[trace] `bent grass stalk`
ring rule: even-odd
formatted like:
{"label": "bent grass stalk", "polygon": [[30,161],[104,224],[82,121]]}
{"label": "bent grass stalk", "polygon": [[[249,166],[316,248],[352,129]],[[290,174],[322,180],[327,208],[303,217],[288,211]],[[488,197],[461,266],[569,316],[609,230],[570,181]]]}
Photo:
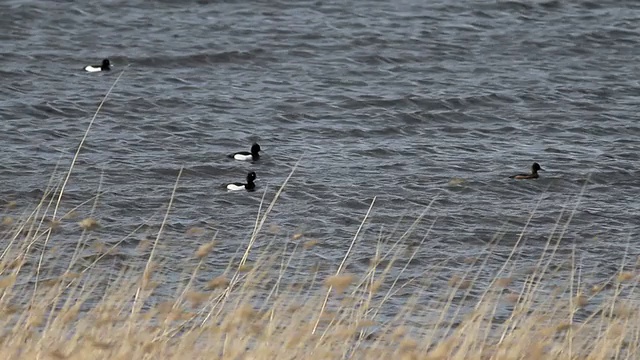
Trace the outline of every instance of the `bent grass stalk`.
{"label": "bent grass stalk", "polygon": [[[365,224],[374,205],[377,197],[374,197],[371,203],[367,212],[354,236],[348,249],[344,256],[342,261],[339,266],[334,276],[338,276],[341,272],[353,248],[364,225]],[[327,290],[319,313],[316,321],[314,325],[311,333],[315,334],[321,318],[325,309],[327,302],[332,290],[333,290],[333,286],[330,285]]]}

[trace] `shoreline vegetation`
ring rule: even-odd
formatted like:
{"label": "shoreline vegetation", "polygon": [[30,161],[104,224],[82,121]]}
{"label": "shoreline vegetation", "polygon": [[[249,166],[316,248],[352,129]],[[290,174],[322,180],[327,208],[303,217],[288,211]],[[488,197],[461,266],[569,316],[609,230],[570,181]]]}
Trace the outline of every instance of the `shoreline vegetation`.
{"label": "shoreline vegetation", "polygon": [[[128,237],[104,245],[90,235],[101,226],[96,210],[99,194],[79,206],[92,207],[87,219],[74,218],[75,209],[63,211],[62,200],[73,166],[100,108],[124,72],[123,70],[110,88],[91,121],[64,180],[53,181],[36,207],[20,209],[15,201],[0,205],[0,238],[3,247],[0,257],[0,310],[2,326],[0,356],[5,359],[472,359],[637,359],[640,351],[640,318],[638,314],[636,260],[626,256],[608,280],[595,282],[581,271],[581,259],[574,250],[559,252],[564,233],[579,205],[560,215],[535,266],[522,270],[519,261],[526,227],[506,254],[499,235],[453,270],[445,259],[416,270],[407,271],[429,231],[418,245],[410,249],[403,242],[430,209],[430,205],[404,233],[380,238],[375,246],[375,255],[359,270],[349,266],[376,200],[372,200],[367,214],[358,214],[362,221],[338,266],[310,263],[307,255],[318,242],[299,233],[288,236],[269,236],[270,241],[264,241],[268,216],[295,170],[295,166],[266,208],[260,207],[251,236],[241,245],[227,267],[212,276],[206,262],[214,255],[218,239],[214,231],[192,227],[185,235],[197,238],[191,257],[167,261],[161,245],[175,239],[166,239],[164,229],[170,214],[181,171],[168,200],[161,225],[150,239],[136,243],[133,250],[125,255],[120,252]],[[51,239],[64,228],[78,228],[80,235],[62,245]],[[492,269],[499,260],[502,264],[497,271]]]}

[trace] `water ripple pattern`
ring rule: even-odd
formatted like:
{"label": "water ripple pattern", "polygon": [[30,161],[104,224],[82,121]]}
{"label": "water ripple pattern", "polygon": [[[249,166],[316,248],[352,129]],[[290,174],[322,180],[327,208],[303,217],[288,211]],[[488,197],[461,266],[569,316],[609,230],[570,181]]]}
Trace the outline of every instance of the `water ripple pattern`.
{"label": "water ripple pattern", "polygon": [[[121,70],[129,66],[96,120],[79,157],[65,198],[70,207],[92,198],[100,185],[102,190],[97,213],[103,226],[99,233],[107,242],[131,231],[165,207],[180,167],[185,167],[167,232],[183,233],[187,227],[205,224],[216,228],[230,250],[250,235],[263,195],[268,202],[298,159],[302,159],[269,219],[288,233],[300,231],[319,240],[318,257],[335,260],[342,256],[374,196],[378,198],[355,258],[372,257],[377,237],[408,226],[435,197],[432,207],[407,243],[416,243],[433,227],[410,269],[417,272],[427,263],[454,254],[473,255],[499,233],[512,245],[531,215],[523,246],[533,253],[542,249],[557,219],[564,221],[576,210],[564,234],[564,250],[576,245],[583,259],[601,264],[620,259],[627,246],[637,254],[640,231],[639,168],[640,128],[637,117],[640,101],[640,3],[633,1],[381,1],[323,2],[302,0],[238,2],[180,1],[53,2],[12,0],[0,3],[0,140],[0,201],[37,202],[57,164],[66,170],[98,104]],[[243,180],[250,169],[258,172],[258,192],[226,193],[223,183]],[[255,164],[232,161],[226,154],[248,149],[253,141],[261,144],[264,156]],[[546,170],[537,181],[513,181],[507,176],[528,170],[534,160]],[[174,235],[167,246],[186,256],[198,245]],[[82,67],[109,58],[114,70],[106,73],[84,73]],[[79,229],[68,228],[57,241],[63,241]],[[157,226],[162,216],[156,216],[149,226]]]}

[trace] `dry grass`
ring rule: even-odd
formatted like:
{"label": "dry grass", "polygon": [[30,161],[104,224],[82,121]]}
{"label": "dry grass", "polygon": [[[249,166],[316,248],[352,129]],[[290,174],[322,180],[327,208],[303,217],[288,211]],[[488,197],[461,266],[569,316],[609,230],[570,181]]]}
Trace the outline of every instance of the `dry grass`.
{"label": "dry grass", "polygon": [[[193,250],[184,249],[183,258],[167,266],[157,242],[167,243],[170,239],[147,241],[144,258],[130,258],[124,271],[106,270],[100,258],[116,252],[123,243],[86,246],[99,257],[88,265],[82,258],[52,247],[42,247],[51,232],[46,209],[11,223],[1,234],[3,247],[0,268],[1,357],[6,358],[41,359],[129,359],[133,358],[192,359],[352,358],[449,359],[580,359],[637,358],[640,344],[640,307],[636,299],[637,277],[631,264],[625,264],[605,282],[594,283],[585,278],[574,261],[559,267],[568,259],[556,256],[559,240],[552,235],[537,263],[527,269],[517,269],[518,247],[502,267],[488,262],[499,241],[487,245],[473,261],[459,260],[455,274],[445,265],[456,256],[420,270],[408,265],[421,246],[414,246],[408,258],[401,239],[379,239],[375,256],[359,268],[349,266],[351,253],[358,245],[359,234],[355,236],[340,264],[329,265],[327,270],[308,271],[309,248],[296,235],[274,240],[252,252],[252,240],[238,250],[238,257],[225,268],[213,271],[205,265],[214,254],[216,234],[202,228],[191,232]],[[56,226],[62,229],[77,229],[77,221],[61,218]],[[187,276],[167,287],[165,281],[183,270]],[[85,228],[76,243],[88,245]],[[279,241],[290,241],[291,249],[278,248]],[[491,266],[492,277],[479,276]],[[258,233],[266,212],[256,221]],[[437,287],[431,279],[441,277]]]}
{"label": "dry grass", "polygon": [[[428,230],[420,243],[408,245],[406,241],[429,210],[430,205],[403,234],[378,239],[372,258],[359,268],[351,255],[359,244],[366,215],[339,264],[311,261],[317,242],[298,233],[278,239],[280,227],[264,224],[289,176],[256,221],[252,235],[225,268],[207,266],[216,253],[215,235],[202,228],[189,229],[183,238],[164,238],[179,176],[161,224],[151,236],[126,249],[128,235],[118,241],[93,239],[98,227],[97,194],[88,217],[78,223],[74,220],[78,206],[61,215],[61,199],[81,145],[63,182],[50,188],[35,209],[18,213],[15,201],[7,204],[0,229],[0,359],[390,359],[635,359],[640,357],[640,320],[636,273],[625,262],[607,281],[587,279],[574,253],[570,260],[557,254],[563,234],[570,221],[556,223],[537,262],[526,270],[518,258],[523,247],[522,236],[516,241],[504,263],[496,267],[494,255],[500,244],[499,236],[476,254],[456,262],[455,255],[426,266],[412,263],[429,235]],[[77,239],[53,238],[54,228],[63,232],[79,228]],[[179,255],[163,248],[171,242],[193,245]],[[130,249],[126,262],[116,262]],[[254,247],[259,238],[262,246]]]}

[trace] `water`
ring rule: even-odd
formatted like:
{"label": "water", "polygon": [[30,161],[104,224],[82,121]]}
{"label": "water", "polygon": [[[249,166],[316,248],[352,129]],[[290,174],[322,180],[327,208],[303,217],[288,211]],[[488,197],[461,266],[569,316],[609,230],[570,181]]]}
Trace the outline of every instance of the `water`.
{"label": "water", "polygon": [[[126,255],[144,237],[157,231],[180,168],[184,167],[163,244],[173,258],[189,257],[201,242],[183,234],[193,226],[217,230],[221,244],[206,270],[217,274],[236,248],[247,241],[263,197],[268,203],[298,160],[302,159],[266,223],[284,237],[299,232],[320,242],[313,252],[315,259],[338,264],[375,196],[375,203],[362,237],[353,254],[353,265],[362,267],[373,254],[378,237],[387,236],[398,226],[393,241],[435,200],[419,226],[401,243],[414,248],[432,227],[406,273],[418,275],[430,264],[449,257],[452,268],[483,251],[496,233],[504,236],[496,251],[507,255],[534,209],[518,258],[523,264],[535,262],[559,218],[562,228],[575,208],[558,252],[569,257],[574,246],[585,272],[610,275],[624,257],[631,258],[639,253],[640,217],[638,154],[640,127],[637,122],[640,64],[640,5],[633,1],[394,1],[319,2],[302,1],[237,3],[194,1],[55,3],[40,1],[10,1],[0,4],[0,136],[0,199],[26,206],[39,200],[57,163],[66,170],[99,102],[123,69],[124,73],[91,128],[67,189],[64,211],[90,199],[102,188],[95,215],[104,226],[92,236],[111,245],[148,220],[148,227],[119,246]],[[223,183],[242,180],[251,169],[259,174],[258,192],[227,193]],[[227,159],[226,154],[247,149],[257,140],[264,152],[258,163],[243,163]],[[54,245],[73,248],[80,229],[71,221],[55,236]],[[507,176],[527,170],[535,160],[546,170],[537,181],[513,181]],[[81,68],[108,57],[114,66],[110,73],[84,73]],[[92,202],[79,207],[80,216],[89,216]]]}

